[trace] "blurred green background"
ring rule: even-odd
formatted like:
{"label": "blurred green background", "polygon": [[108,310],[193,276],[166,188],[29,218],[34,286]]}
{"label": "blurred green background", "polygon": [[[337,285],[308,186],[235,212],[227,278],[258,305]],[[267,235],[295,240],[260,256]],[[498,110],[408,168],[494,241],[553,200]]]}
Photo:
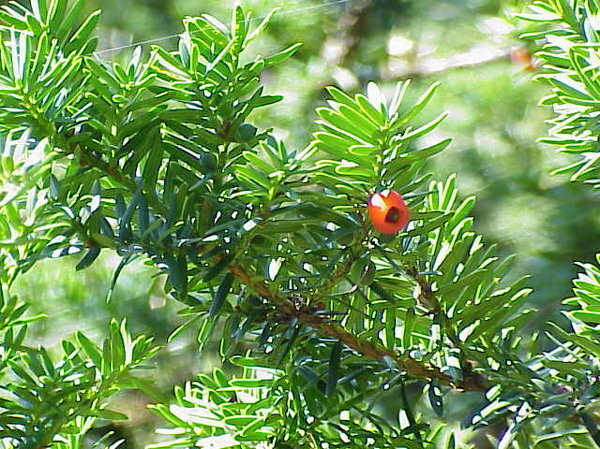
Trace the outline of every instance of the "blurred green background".
{"label": "blurred green background", "polygon": [[[346,1],[302,0],[278,2],[271,0],[246,0],[242,2],[259,20],[275,7],[281,8],[267,31],[250,51],[263,54],[299,42],[305,43],[296,56],[264,77],[268,91],[284,94],[284,102],[253,117],[257,127],[272,128],[294,149],[306,144],[314,127],[314,108],[327,99],[323,87],[332,83],[350,91],[360,91],[371,79],[391,90],[399,79],[414,78],[409,100],[416,98],[433,81],[443,82],[423,119],[431,118],[446,110],[450,115],[432,138],[447,136],[455,139],[450,148],[436,158],[430,169],[439,180],[456,171],[461,196],[477,195],[476,229],[484,234],[487,242],[496,243],[504,254],[518,254],[512,276],[530,275],[535,292],[530,298],[531,305],[540,310],[537,325],[558,317],[559,302],[570,294],[571,279],[576,272],[575,261],[591,261],[600,246],[600,199],[584,186],[569,184],[567,179],[549,175],[551,170],[567,163],[568,158],[534,142],[546,133],[550,110],[535,105],[545,89],[532,80],[535,73],[508,57],[514,48],[523,46],[516,38],[520,25],[509,14],[521,8],[517,1],[483,0],[350,0]],[[194,347],[194,330],[167,345],[166,338],[182,320],[177,316],[178,304],[163,295],[161,277],[141,260],[125,268],[118,281],[111,302],[105,301],[113,273],[119,261],[116,255],[106,254],[99,263],[82,272],[74,272],[75,260],[44,261],[20,279],[16,291],[31,303],[34,311],[49,316],[33,330],[38,342],[50,345],[80,328],[100,338],[111,316],[126,318],[134,331],[148,333],[166,346],[157,359],[157,369],[152,372],[157,384],[157,394],[169,395],[173,385],[192,378],[194,372],[208,369],[217,359],[209,350],[199,356]],[[233,2],[209,0],[88,0],[89,10],[101,8],[99,57],[109,60],[127,59],[132,49],[112,51],[108,49],[160,38],[155,44],[176,49],[177,37],[161,39],[179,33],[183,16],[208,13],[227,23]],[[140,395],[130,394],[116,399],[115,407],[129,413],[132,418],[113,429],[128,439],[125,447],[140,447],[156,438],[148,429],[156,423],[144,406],[153,399]],[[148,53],[151,44],[143,44],[144,51]]]}

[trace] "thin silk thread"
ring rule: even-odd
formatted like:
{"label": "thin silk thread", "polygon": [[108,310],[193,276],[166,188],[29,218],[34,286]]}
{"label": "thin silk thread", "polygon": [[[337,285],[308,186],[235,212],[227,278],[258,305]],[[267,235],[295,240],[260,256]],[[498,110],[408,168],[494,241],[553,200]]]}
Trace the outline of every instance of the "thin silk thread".
{"label": "thin silk thread", "polygon": [[[161,42],[180,37],[183,33],[169,35],[136,42],[126,45],[119,46],[94,52],[94,54],[98,57],[103,54],[111,53],[135,47],[142,46],[154,43]],[[283,11],[276,14],[280,15],[284,15],[312,10],[316,10],[336,5],[349,3],[355,0],[334,0],[318,5],[312,5]],[[268,15],[252,18],[249,20],[252,22],[264,20]],[[198,30],[191,32],[193,34],[203,30]]]}

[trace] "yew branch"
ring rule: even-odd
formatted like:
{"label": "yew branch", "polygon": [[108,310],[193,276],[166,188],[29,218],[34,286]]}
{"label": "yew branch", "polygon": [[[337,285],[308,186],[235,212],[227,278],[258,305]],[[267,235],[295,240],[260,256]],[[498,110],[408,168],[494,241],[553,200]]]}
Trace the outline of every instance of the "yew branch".
{"label": "yew branch", "polygon": [[239,264],[229,265],[228,270],[236,276],[239,280],[275,306],[284,315],[297,317],[300,322],[312,328],[321,335],[335,338],[350,348],[368,358],[381,361],[385,359],[391,359],[400,369],[405,371],[408,375],[429,380],[438,380],[441,384],[467,391],[485,391],[487,388],[484,381],[479,374],[467,372],[461,383],[456,383],[453,378],[445,374],[438,368],[426,363],[420,362],[409,356],[400,354],[383,346],[364,339],[359,338],[336,323],[330,321],[327,317],[315,314],[310,311],[298,310],[291,301],[272,291],[261,281],[255,279]]}

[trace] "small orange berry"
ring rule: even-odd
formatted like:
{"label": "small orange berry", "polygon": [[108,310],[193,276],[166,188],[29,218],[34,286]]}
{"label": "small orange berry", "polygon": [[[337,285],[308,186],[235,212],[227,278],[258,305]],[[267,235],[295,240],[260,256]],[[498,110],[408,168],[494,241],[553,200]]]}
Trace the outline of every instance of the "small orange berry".
{"label": "small orange berry", "polygon": [[516,48],[511,51],[510,56],[511,61],[516,64],[529,64],[532,58],[530,52],[526,48],[520,47],[521,48]]}
{"label": "small orange berry", "polygon": [[382,192],[373,194],[368,201],[368,213],[374,228],[384,234],[394,234],[400,231],[405,227],[409,220],[410,216],[409,210],[402,197],[399,193],[393,190],[386,190]]}
{"label": "small orange berry", "polygon": [[536,69],[536,65],[532,55],[528,49],[520,47],[512,50],[510,54],[510,58],[513,63],[519,66],[521,66],[523,71],[532,71]]}

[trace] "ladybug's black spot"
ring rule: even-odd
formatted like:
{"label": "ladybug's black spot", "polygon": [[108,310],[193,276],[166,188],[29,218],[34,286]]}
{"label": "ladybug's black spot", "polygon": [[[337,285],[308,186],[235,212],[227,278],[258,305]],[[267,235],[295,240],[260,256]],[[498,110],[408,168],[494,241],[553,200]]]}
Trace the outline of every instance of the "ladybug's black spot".
{"label": "ladybug's black spot", "polygon": [[399,209],[395,207],[391,207],[387,213],[385,217],[385,221],[389,223],[397,223],[400,217],[400,213]]}

